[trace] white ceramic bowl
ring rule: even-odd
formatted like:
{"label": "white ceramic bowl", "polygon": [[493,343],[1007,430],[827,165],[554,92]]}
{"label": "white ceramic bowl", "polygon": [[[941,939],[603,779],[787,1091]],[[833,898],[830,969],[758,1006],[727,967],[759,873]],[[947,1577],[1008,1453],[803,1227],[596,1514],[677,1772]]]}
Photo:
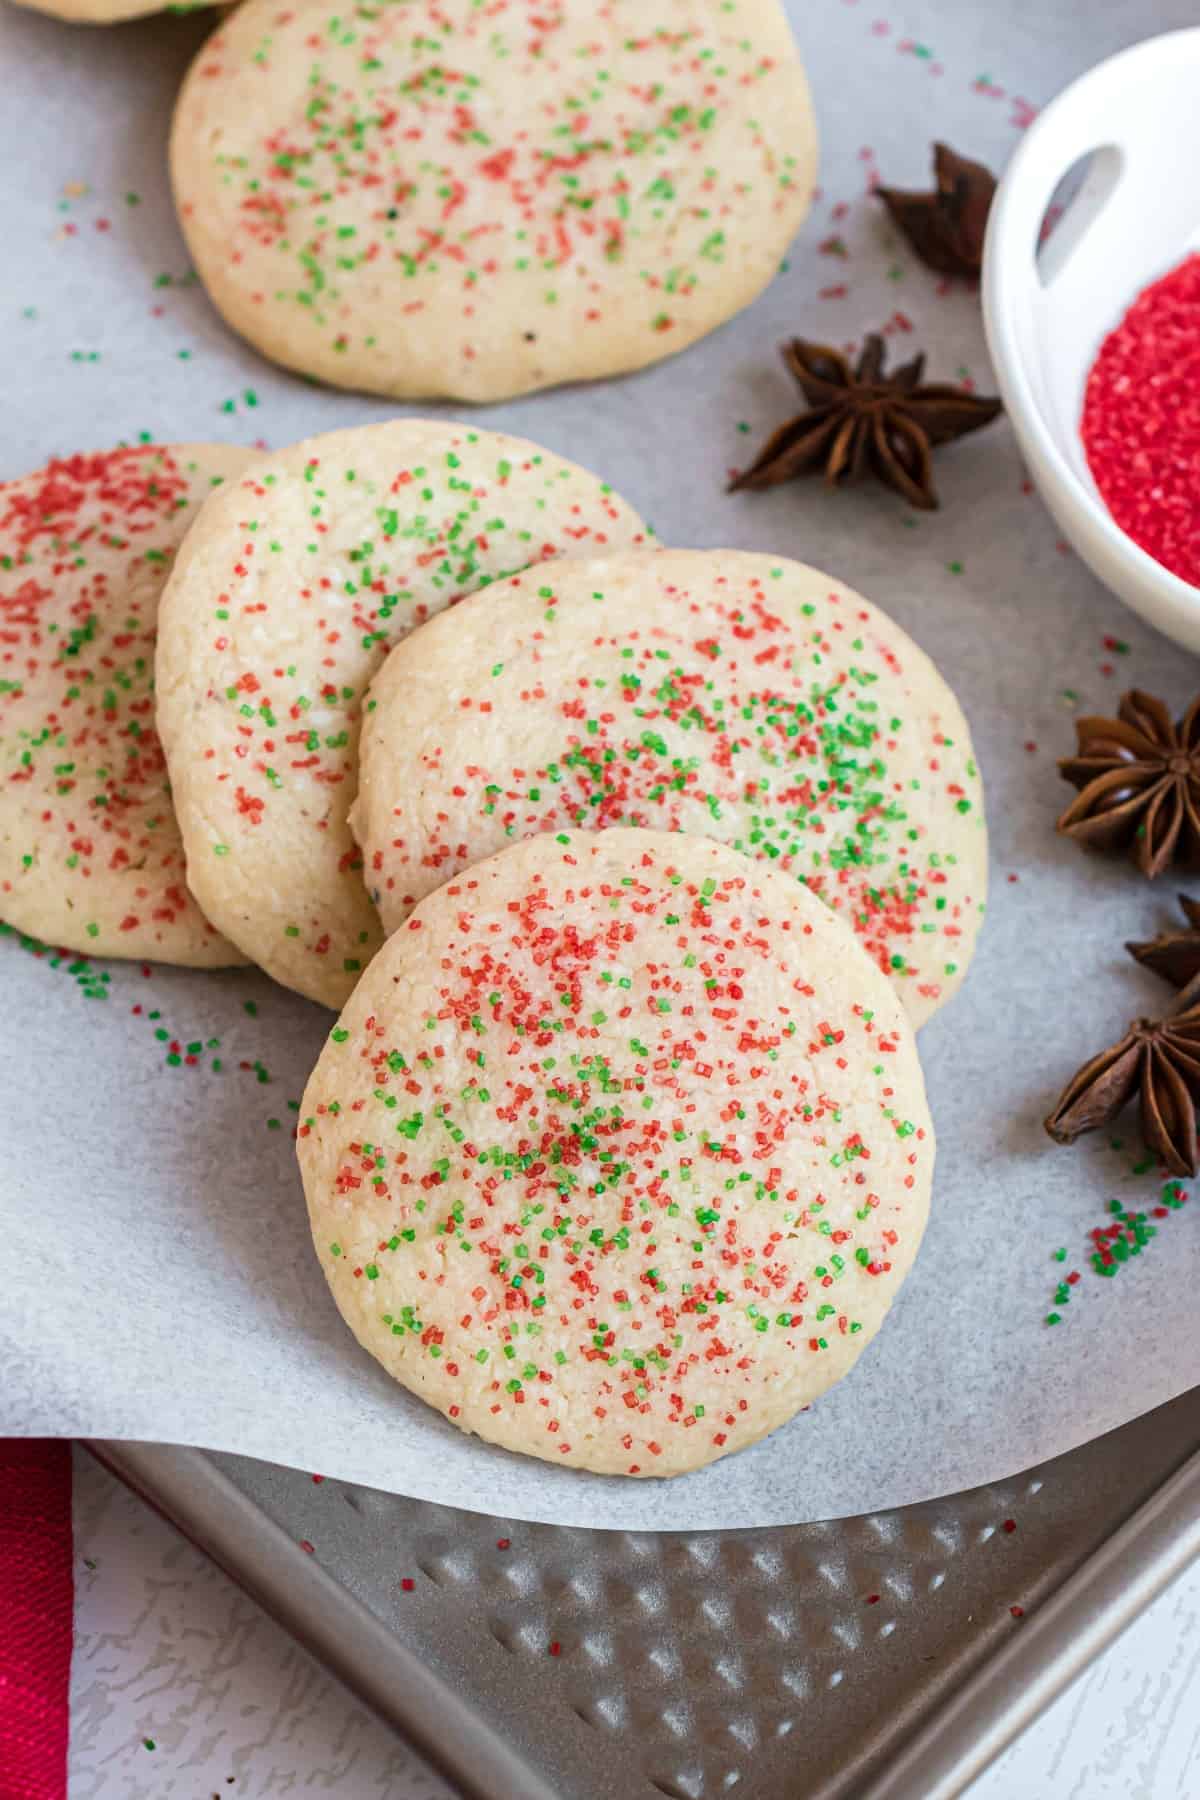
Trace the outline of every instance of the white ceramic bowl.
{"label": "white ceramic bowl", "polygon": [[[1079,427],[1086,377],[1101,343],[1140,291],[1200,244],[1200,29],[1187,29],[1148,40],[1099,64],[1060,94],[1030,127],[1000,183],[989,218],[982,279],[985,324],[998,384],[1031,475],[1065,536],[1105,585],[1167,635],[1192,651],[1200,651],[1200,591],[1160,565],[1120,530],[1104,505],[1086,463]],[[1091,153],[1087,175],[1038,256],[1038,243],[1048,206],[1064,176]]]}

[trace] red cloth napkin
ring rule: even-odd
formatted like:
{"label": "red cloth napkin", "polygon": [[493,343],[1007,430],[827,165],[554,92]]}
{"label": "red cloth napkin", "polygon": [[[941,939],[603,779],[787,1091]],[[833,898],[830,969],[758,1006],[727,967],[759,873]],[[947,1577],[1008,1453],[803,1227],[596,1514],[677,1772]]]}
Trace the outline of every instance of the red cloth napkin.
{"label": "red cloth napkin", "polygon": [[0,1795],[3,1800],[66,1800],[70,1665],[74,1606],[70,1444],[55,1440],[0,1440]]}

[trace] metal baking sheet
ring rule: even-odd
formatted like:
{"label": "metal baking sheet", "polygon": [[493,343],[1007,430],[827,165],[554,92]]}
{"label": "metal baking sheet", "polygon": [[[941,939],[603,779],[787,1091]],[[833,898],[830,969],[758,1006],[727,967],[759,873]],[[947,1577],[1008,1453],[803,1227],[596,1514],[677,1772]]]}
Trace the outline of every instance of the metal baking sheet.
{"label": "metal baking sheet", "polygon": [[1200,1388],[1108,1435],[1013,1479],[913,1507],[818,1524],[756,1531],[653,1534],[567,1529],[452,1509],[243,1458],[148,1445],[93,1443],[92,1450],[210,1554],[321,1660],[474,1800],[710,1800],[943,1800],[962,1789],[1200,1549]]}

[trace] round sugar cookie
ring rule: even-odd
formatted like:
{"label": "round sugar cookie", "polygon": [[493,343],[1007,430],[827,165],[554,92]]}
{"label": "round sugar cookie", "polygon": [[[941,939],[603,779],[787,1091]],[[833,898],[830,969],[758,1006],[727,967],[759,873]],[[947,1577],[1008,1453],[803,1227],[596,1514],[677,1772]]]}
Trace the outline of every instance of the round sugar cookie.
{"label": "round sugar cookie", "polygon": [[316,1248],[338,1306],[359,1340],[395,1378],[470,1433],[553,1462],[632,1477],[682,1473],[757,1441],[846,1375],[879,1327],[916,1254],[927,1217],[935,1144],[911,1025],[893,989],[838,918],[786,875],[705,838],[622,829],[529,838],[457,876],[425,900],[373,961],[325,1046],[302,1101],[298,1151]]}
{"label": "round sugar cookie", "polygon": [[186,887],[184,856],[154,716],[154,651],[160,595],[181,541],[207,496],[251,460],[244,450],[215,445],[139,446],[57,459],[32,475],[0,484],[0,918],[22,931],[79,952],[213,967],[241,963],[243,957],[211,927]]}
{"label": "round sugar cookie", "polygon": [[317,0],[247,0],[201,48],[180,92],[169,149],[177,210],[197,270],[226,321],[271,359],[331,383],[409,399],[442,395],[485,402],[560,383],[634,370],[682,348],[747,305],[769,282],[809,206],[816,171],[815,123],[805,77],[779,0],[488,0],[399,0],[346,13]]}
{"label": "round sugar cookie", "polygon": [[[209,9],[210,0],[190,0],[184,5],[172,4],[172,0],[16,0],[16,4],[69,23],[103,25],[120,23],[163,11],[180,12]],[[211,4],[219,4],[221,0],[211,0]]]}
{"label": "round sugar cookie", "polygon": [[336,1009],[343,1004],[383,935],[367,893],[347,815],[357,787],[357,747],[364,690],[391,645],[428,616],[503,575],[541,560],[645,543],[650,535],[634,512],[599,479],[529,442],[456,424],[404,420],[315,437],[258,461],[210,505],[177,562],[162,606],[158,654],[158,713],[194,892],[214,924],[276,980]]}
{"label": "round sugar cookie", "polygon": [[633,825],[704,833],[793,873],[848,921],[877,964],[892,977],[917,1025],[955,992],[971,956],[985,901],[987,852],[982,790],[962,710],[929,658],[881,611],[828,575],[785,559],[739,552],[664,551],[578,564],[512,580],[448,620],[434,621],[392,655],[373,684],[362,745],[360,794],[352,819],[386,930],[394,930],[423,895],[465,866],[532,832]]}

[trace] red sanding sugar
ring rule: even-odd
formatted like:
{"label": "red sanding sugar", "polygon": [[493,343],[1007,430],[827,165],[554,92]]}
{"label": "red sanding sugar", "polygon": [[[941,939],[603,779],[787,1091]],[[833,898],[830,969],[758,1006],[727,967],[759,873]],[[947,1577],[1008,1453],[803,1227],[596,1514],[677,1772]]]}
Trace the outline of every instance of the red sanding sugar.
{"label": "red sanding sugar", "polygon": [[1117,524],[1148,553],[1187,582],[1200,587],[1200,256],[1197,252],[1140,294],[1119,326],[1105,339],[1088,377],[1081,426],[1083,444],[1094,479]]}

